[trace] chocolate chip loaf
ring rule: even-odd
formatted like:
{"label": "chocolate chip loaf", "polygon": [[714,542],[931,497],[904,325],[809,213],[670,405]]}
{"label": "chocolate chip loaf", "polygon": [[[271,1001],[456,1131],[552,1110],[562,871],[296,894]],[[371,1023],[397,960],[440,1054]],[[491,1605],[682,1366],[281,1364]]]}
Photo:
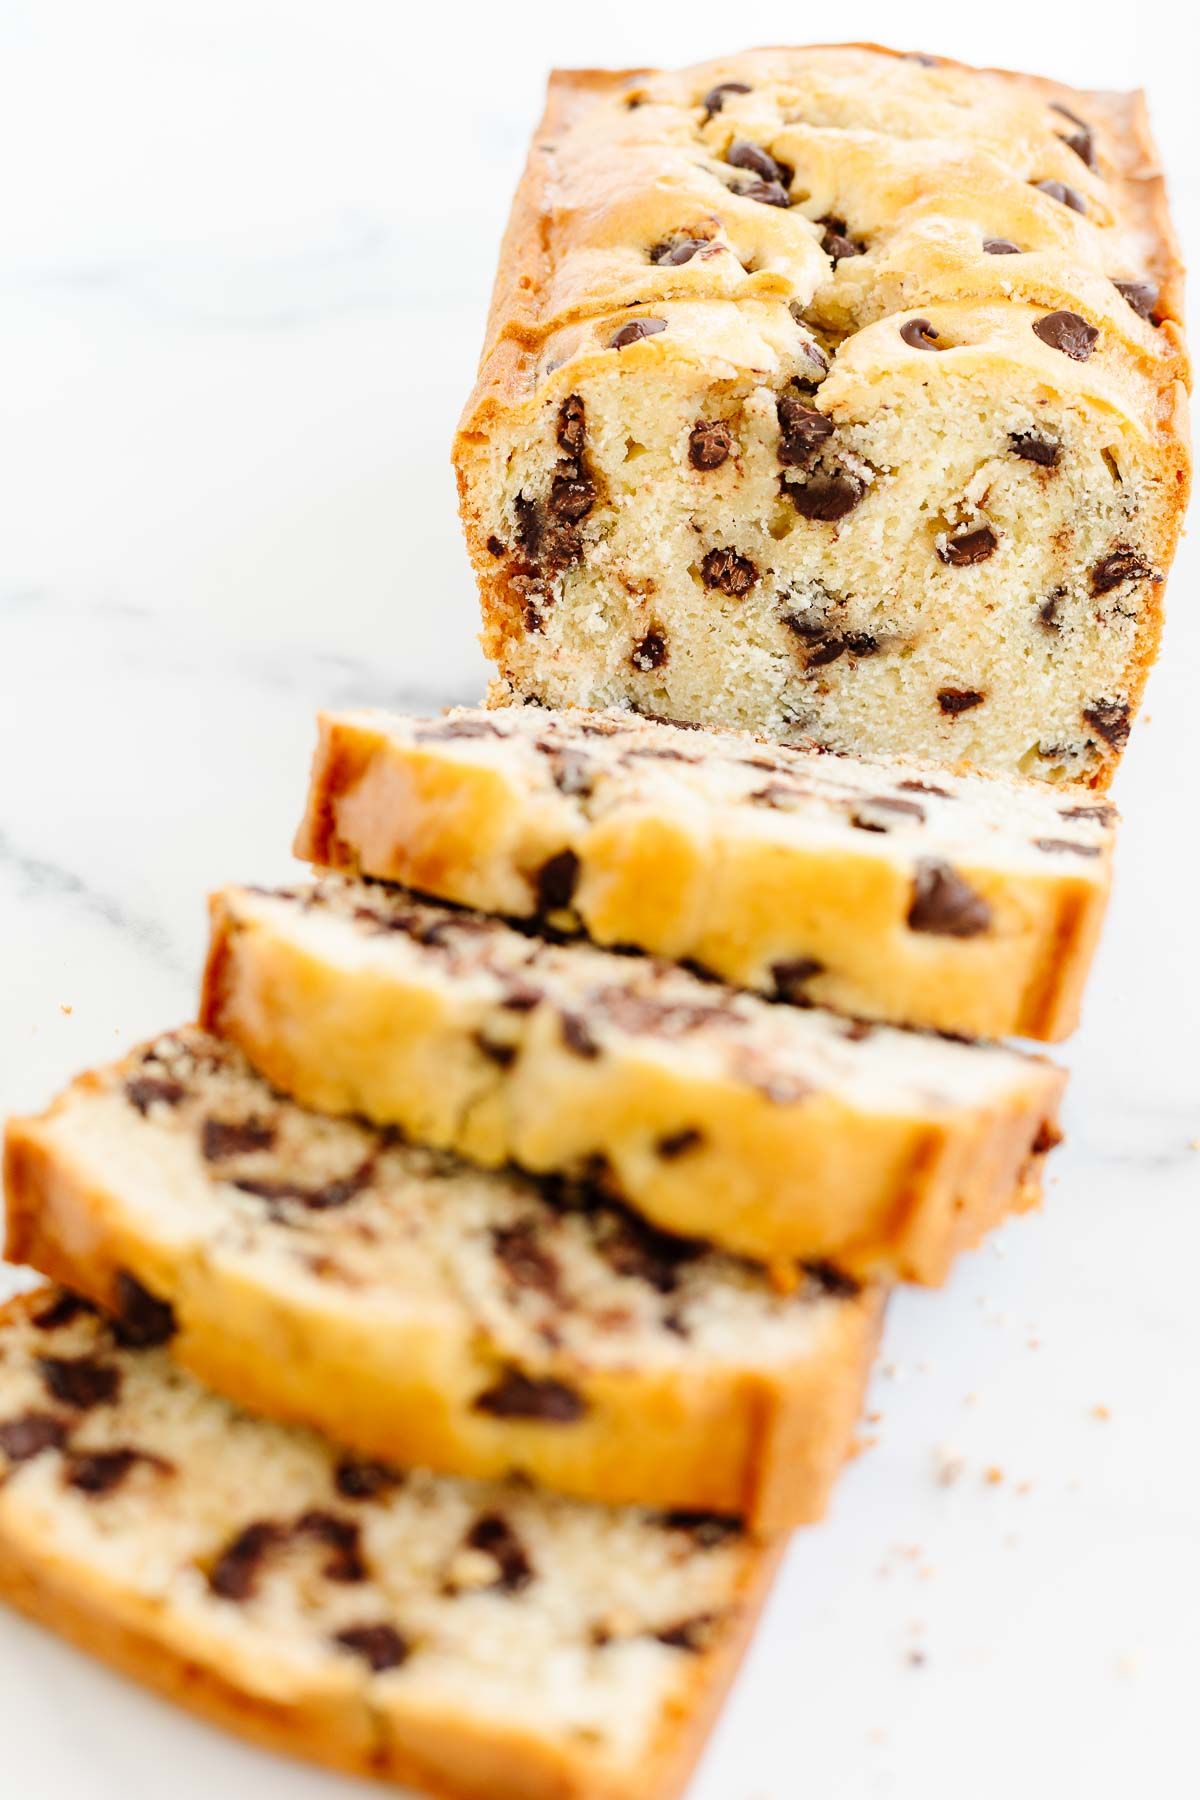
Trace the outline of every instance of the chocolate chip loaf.
{"label": "chocolate chip loaf", "polygon": [[1043,1060],[989,1044],[953,1041],[780,1004],[701,979],[676,966],[572,943],[552,944],[494,918],[420,901],[402,890],[330,878],[311,887],[274,893],[230,888],[215,897],[201,1023],[237,1043],[271,1084],[322,1112],[356,1113],[491,1167],[511,1161],[534,1172],[586,1178],[658,1225],[768,1263],[823,1259],[859,1278],[877,1273],[938,1282],[958,1250],[1034,1195],[1040,1155],[1052,1142],[1063,1076]]}
{"label": "chocolate chip loaf", "polygon": [[765,744],[749,737],[648,723],[626,714],[509,708],[422,720],[359,712],[322,716],[307,813],[295,845],[297,855],[322,865],[400,883],[481,910],[584,928],[593,939],[691,961],[738,985],[844,1012],[957,1032],[1054,1040],[1072,1030],[1107,900],[1115,811],[1089,792],[949,771],[905,760],[869,761]]}
{"label": "chocolate chip loaf", "polygon": [[272,1748],[458,1800],[672,1800],[697,1755],[749,1631],[778,1554],[707,1514],[600,1508],[538,1492],[522,1481],[478,1483],[355,1463],[309,1432],[256,1420],[215,1396],[64,1290],[46,1289],[0,1312],[0,1597],[173,1700]]}
{"label": "chocolate chip loaf", "polygon": [[8,1255],[102,1304],[139,1340],[170,1342],[173,1356],[209,1385],[270,1416],[309,1422],[369,1457],[489,1478],[520,1468],[541,1484],[591,1499],[746,1515],[758,1529],[777,1530],[819,1517],[847,1453],[882,1312],[882,1297],[823,1267],[799,1271],[786,1293],[772,1288],[758,1267],[654,1230],[594,1190],[481,1171],[352,1121],[310,1115],[266,1086],[232,1046],[192,1030],[166,1035],[115,1066],[81,1078],[43,1118],[12,1121],[7,1136]]}
{"label": "chocolate chip loaf", "polygon": [[1077,92],[1050,82],[859,46],[756,51],[683,71],[555,74],[504,245],[477,385],[462,420],[455,451],[467,538],[483,597],[485,649],[499,666],[498,696],[638,711],[877,754],[904,752],[1104,786],[1125,744],[1159,635],[1164,581],[1180,527],[1187,485],[1180,265],[1141,96]]}

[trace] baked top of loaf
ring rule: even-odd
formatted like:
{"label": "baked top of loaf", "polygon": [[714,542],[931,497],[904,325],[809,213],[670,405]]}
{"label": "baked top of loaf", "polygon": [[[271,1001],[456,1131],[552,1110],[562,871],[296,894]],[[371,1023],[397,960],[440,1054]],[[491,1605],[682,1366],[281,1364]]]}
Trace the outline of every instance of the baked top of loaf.
{"label": "baked top of loaf", "polygon": [[303,1753],[477,1800],[488,1793],[487,1752],[502,1792],[620,1798],[675,1790],[767,1573],[771,1558],[721,1521],[569,1502],[516,1482],[478,1483],[355,1465],[319,1436],[252,1418],[182,1374],[159,1349],[134,1348],[69,1293],[49,1288],[8,1306],[0,1321],[0,1591],[24,1609],[225,1722]]}
{"label": "baked top of loaf", "polygon": [[456,451],[467,534],[485,605],[485,647],[501,666],[502,690],[556,704],[630,704],[641,711],[769,731],[808,730],[834,748],[910,750],[1054,778],[1106,783],[1124,744],[1161,626],[1161,594],[1188,488],[1180,263],[1140,95],[1083,93],[1046,81],[855,45],[754,51],[685,70],[557,73],[505,240],[477,386],[464,414]]}
{"label": "baked top of loaf", "polygon": [[796,1257],[834,1260],[856,1273],[926,1261],[911,1243],[931,1231],[930,1264],[942,1269],[956,1234],[978,1235],[980,1220],[1017,1202],[1022,1172],[1055,1113],[1063,1077],[1044,1060],[985,1043],[963,1043],[773,1002],[701,978],[676,965],[596,948],[583,941],[555,944],[496,918],[420,900],[402,890],[332,877],[305,888],[265,891],[230,888],[217,895],[201,1022],[239,1044],[266,1079],[315,1108],[363,1115],[492,1167],[511,1160],[538,1173],[591,1174],[656,1223],[766,1261]]}
{"label": "baked top of loaf", "polygon": [[[868,760],[763,742],[742,734],[680,728],[630,715],[512,707],[418,719],[367,711],[322,715],[306,815],[295,845],[297,855],[320,864],[398,883],[485,911],[582,927],[599,943],[630,945],[698,965],[742,986],[894,1022],[989,1036],[1061,1037],[1073,1026],[1108,893],[1115,810],[1089,793],[894,759]],[[962,906],[931,904],[958,892]]]}
{"label": "baked top of loaf", "polygon": [[522,1468],[538,1482],[593,1497],[741,1512],[787,1525],[818,1514],[846,1453],[880,1317],[881,1299],[826,1269],[799,1270],[783,1293],[755,1265],[655,1231],[595,1190],[477,1169],[354,1120],[309,1114],[268,1087],[233,1046],[191,1028],[160,1037],[117,1064],[80,1078],[44,1118],[10,1122],[6,1147],[9,1256],[85,1293],[133,1328],[147,1320],[197,1375],[260,1411],[302,1418],[369,1454],[479,1476]]}

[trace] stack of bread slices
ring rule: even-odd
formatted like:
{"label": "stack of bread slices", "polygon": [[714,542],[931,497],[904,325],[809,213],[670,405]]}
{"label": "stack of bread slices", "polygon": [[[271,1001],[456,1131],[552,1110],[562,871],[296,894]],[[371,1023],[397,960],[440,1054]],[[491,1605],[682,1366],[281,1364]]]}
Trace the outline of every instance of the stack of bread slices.
{"label": "stack of bread slices", "polygon": [[298,849],[316,879],[281,891],[236,886],[216,894],[199,1019],[78,1080],[43,1117],[13,1121],[7,1136],[8,1255],[55,1283],[11,1304],[0,1323],[0,1588],[13,1603],[162,1690],[267,1743],[465,1800],[657,1800],[682,1788],[792,1526],[819,1519],[850,1446],[889,1285],[943,1280],[956,1254],[1037,1194],[1064,1078],[1045,1058],[997,1040],[1059,1038],[1071,1028],[1107,896],[1113,813],[1094,793],[900,761],[873,762],[613,714],[513,708],[418,719],[359,713],[324,717]]}

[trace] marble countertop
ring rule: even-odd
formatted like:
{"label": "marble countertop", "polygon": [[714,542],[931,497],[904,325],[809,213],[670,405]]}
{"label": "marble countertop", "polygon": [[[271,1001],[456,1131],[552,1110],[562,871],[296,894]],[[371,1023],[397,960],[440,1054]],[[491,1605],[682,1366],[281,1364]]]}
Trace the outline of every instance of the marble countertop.
{"label": "marble countertop", "polygon": [[[0,9],[2,151],[0,485],[0,1111],[40,1106],[66,1077],[192,1009],[210,886],[287,876],[318,703],[438,704],[478,698],[484,676],[446,454],[471,376],[498,234],[548,62],[684,62],[742,35],[715,3],[570,17],[541,0],[508,15],[468,5],[439,20],[366,0],[307,5],[259,0],[37,0]],[[739,1688],[693,1788],[693,1800],[935,1800],[1186,1792],[1194,1778],[1194,1685],[1200,1641],[1200,1304],[1200,991],[1195,736],[1200,647],[1194,543],[1172,577],[1166,647],[1115,794],[1125,814],[1115,900],[1081,1031],[1064,1053],[1074,1075],[1046,1206],[965,1260],[945,1292],[896,1299],[857,1457],[825,1525],[799,1536]],[[329,1800],[366,1790],[247,1750],[147,1699],[25,1624],[0,1616],[0,1787],[46,1800],[152,1800],[169,1765],[172,1800],[251,1792],[266,1800]],[[1106,0],[1056,16],[1019,2],[974,18],[934,0],[901,33],[968,59],[1043,67],[1084,85],[1148,84],[1186,238],[1198,224],[1194,26],[1163,29]],[[845,35],[886,37],[901,29],[882,0],[849,9]],[[796,34],[793,9],[766,4],[750,35],[776,43]]]}

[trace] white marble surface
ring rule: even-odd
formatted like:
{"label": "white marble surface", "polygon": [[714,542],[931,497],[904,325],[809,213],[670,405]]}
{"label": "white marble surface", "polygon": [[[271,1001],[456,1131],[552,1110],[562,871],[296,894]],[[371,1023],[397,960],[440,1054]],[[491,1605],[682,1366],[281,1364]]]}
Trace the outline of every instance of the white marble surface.
{"label": "white marble surface", "polygon": [[[201,947],[204,890],[224,879],[286,874],[317,702],[372,700],[434,704],[479,694],[473,597],[457,529],[446,449],[470,377],[498,231],[549,62],[691,61],[744,37],[781,42],[810,30],[782,3],[759,6],[751,28],[713,3],[580,11],[554,5],[401,9],[393,1],[143,0],[9,2],[0,7],[0,496],[0,1109],[37,1106],[75,1069],[190,1011]],[[1069,1135],[1042,1215],[1011,1225],[938,1295],[904,1295],[895,1306],[871,1403],[870,1446],[848,1473],[829,1524],[798,1539],[763,1632],[694,1789],[694,1800],[939,1800],[1194,1793],[1194,1684],[1200,1646],[1200,1304],[1200,1047],[1195,786],[1200,650],[1194,546],[1185,548],[1172,583],[1167,648],[1117,790],[1126,813],[1117,896],[1082,1031],[1070,1047]],[[28,1626],[0,1618],[0,1793],[63,1800],[207,1800],[212,1793],[321,1800],[362,1790],[239,1747],[128,1689]],[[901,37],[980,61],[1040,66],[1086,85],[1149,84],[1186,235],[1198,225],[1194,28],[1130,6],[965,8],[932,0],[905,19],[883,2],[847,7],[827,35]],[[962,1460],[956,1482],[937,1479],[945,1455]]]}

